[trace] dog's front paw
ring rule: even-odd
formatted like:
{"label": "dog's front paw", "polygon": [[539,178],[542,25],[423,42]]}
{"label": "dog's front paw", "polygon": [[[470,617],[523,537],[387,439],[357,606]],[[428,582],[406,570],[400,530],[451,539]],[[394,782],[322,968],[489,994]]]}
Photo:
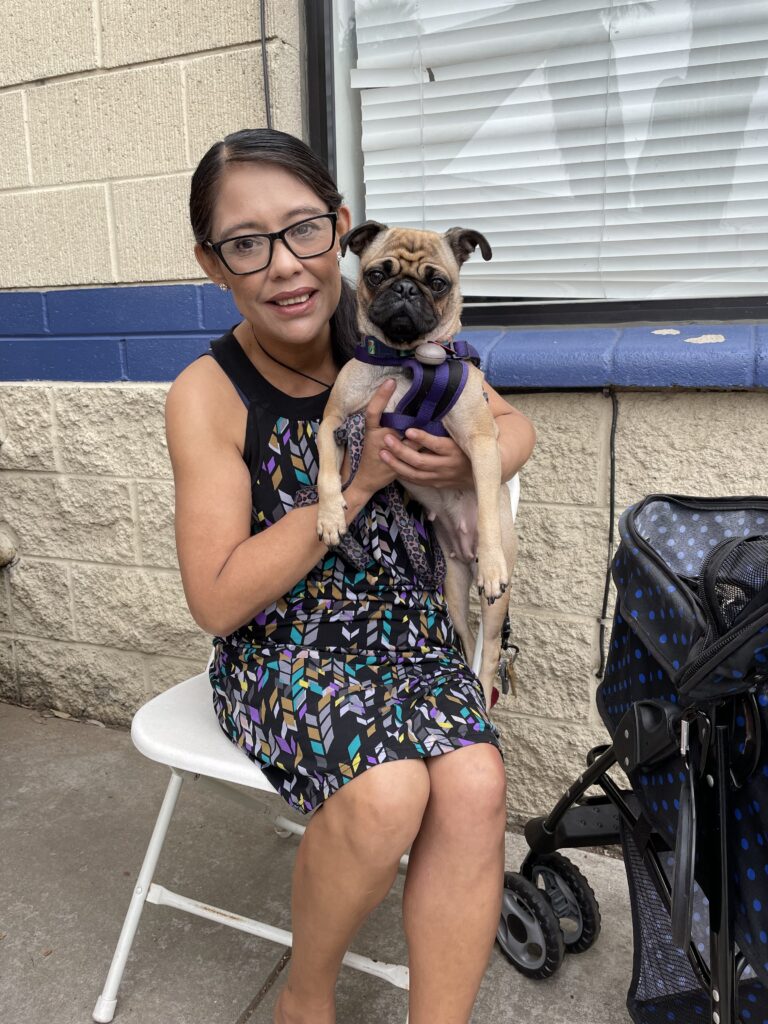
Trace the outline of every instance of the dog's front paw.
{"label": "dog's front paw", "polygon": [[344,513],[347,505],[340,493],[338,497],[318,504],[318,515],[317,530],[318,538],[329,547],[334,547],[339,544],[341,539],[347,533],[347,526]]}
{"label": "dog's front paw", "polygon": [[502,555],[494,553],[487,555],[478,555],[477,584],[480,594],[484,596],[490,605],[500,598],[507,588],[509,578],[506,563]]}

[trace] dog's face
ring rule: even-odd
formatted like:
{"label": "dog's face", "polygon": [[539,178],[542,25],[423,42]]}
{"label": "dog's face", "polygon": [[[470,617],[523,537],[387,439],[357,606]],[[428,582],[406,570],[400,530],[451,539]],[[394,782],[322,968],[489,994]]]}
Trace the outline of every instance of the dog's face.
{"label": "dog's face", "polygon": [[369,220],[340,238],[342,253],[349,249],[359,256],[361,265],[357,290],[358,326],[363,334],[371,335],[400,348],[413,347],[424,341],[437,341],[451,338],[460,328],[461,300],[458,281],[460,268],[479,244],[484,260],[491,259],[491,248],[483,235],[470,229],[452,228],[443,235],[425,230],[389,227]]}

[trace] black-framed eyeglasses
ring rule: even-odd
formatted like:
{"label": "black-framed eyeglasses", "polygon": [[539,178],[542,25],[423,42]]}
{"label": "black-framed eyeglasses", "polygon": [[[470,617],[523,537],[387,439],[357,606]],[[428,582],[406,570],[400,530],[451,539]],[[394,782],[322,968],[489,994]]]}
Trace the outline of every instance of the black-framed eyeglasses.
{"label": "black-framed eyeglasses", "polygon": [[234,275],[247,275],[263,270],[270,264],[275,241],[281,240],[292,254],[299,259],[307,259],[324,254],[331,249],[335,241],[337,213],[331,212],[301,220],[277,232],[241,235],[215,243],[209,241],[205,243],[213,250],[227,269]]}

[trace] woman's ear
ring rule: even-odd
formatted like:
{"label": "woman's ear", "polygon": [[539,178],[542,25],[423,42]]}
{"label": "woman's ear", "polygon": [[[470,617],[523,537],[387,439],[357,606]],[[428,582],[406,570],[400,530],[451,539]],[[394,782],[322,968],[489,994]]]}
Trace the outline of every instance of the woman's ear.
{"label": "woman's ear", "polygon": [[338,208],[337,215],[337,238],[340,238],[350,230],[351,224],[351,212],[348,206],[342,205]]}
{"label": "woman's ear", "polygon": [[226,282],[222,269],[222,265],[212,250],[205,246],[196,243],[194,250],[195,258],[205,274],[213,283],[219,285]]}

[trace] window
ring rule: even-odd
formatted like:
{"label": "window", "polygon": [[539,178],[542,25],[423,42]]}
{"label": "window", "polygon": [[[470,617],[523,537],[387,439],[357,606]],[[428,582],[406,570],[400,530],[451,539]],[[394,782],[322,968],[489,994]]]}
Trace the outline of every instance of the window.
{"label": "window", "polygon": [[476,257],[462,271],[464,293],[470,304],[496,299],[507,305],[517,300],[630,303],[694,301],[694,305],[753,297],[764,314],[768,283],[768,4],[763,0],[564,0],[335,0],[336,70],[334,79],[338,174],[346,193],[358,182],[356,217],[441,230],[457,224],[482,230],[495,252],[490,265]]}

